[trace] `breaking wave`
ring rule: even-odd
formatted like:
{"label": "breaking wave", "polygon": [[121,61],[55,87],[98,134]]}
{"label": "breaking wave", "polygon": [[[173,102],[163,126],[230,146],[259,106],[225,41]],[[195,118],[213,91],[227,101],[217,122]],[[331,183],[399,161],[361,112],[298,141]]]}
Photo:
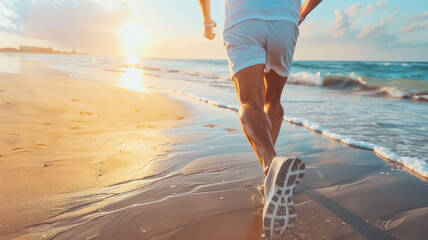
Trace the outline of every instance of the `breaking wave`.
{"label": "breaking wave", "polygon": [[[324,76],[320,72],[314,73],[303,71],[301,72],[291,73],[287,81],[288,84],[319,87],[337,90],[352,90],[362,92],[372,96],[398,98],[422,102],[428,102],[428,92],[411,92],[395,86],[385,86],[378,84],[373,84],[369,81],[369,78],[358,76],[353,72],[348,75],[328,74]],[[202,81],[211,81],[215,80],[214,85],[226,86],[220,82],[232,82],[228,72],[224,73],[218,73],[181,69],[172,69],[168,68],[144,66],[142,65],[137,66],[119,65],[119,67],[136,67],[147,72],[146,75],[149,75],[161,77],[167,77],[173,75],[175,78],[180,76],[190,80]],[[117,69],[110,68],[105,71],[124,71],[121,68]],[[229,83],[228,87],[233,87],[233,85]],[[413,80],[407,80],[408,82]]]}

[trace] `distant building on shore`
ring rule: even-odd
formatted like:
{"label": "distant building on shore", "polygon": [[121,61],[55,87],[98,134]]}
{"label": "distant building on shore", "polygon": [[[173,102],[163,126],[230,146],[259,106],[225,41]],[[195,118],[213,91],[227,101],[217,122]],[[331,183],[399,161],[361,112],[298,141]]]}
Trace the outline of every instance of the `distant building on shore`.
{"label": "distant building on shore", "polygon": [[57,51],[52,48],[48,48],[32,46],[19,46],[19,48],[0,48],[0,52],[8,52],[27,53],[32,53],[51,54],[72,54],[85,55],[85,53],[78,53],[73,47],[72,52],[61,51]]}
{"label": "distant building on shore", "polygon": [[51,53],[55,52],[53,48],[47,48],[31,46],[20,46],[19,49],[20,52],[36,52],[41,53],[39,52],[47,53]]}

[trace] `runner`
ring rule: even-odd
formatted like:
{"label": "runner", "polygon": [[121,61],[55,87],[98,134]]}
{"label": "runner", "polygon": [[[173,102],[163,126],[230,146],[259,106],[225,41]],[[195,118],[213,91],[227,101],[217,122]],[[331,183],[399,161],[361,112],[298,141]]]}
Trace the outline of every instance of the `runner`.
{"label": "runner", "polygon": [[[227,51],[231,75],[236,89],[241,106],[239,113],[239,117],[248,140],[260,161],[265,175],[264,191],[265,203],[263,213],[263,223],[266,239],[281,239],[294,224],[296,220],[296,213],[292,196],[294,190],[303,178],[305,166],[301,159],[278,157],[274,147],[282,124],[284,112],[280,102],[283,89],[290,72],[295,47],[299,32],[298,27],[309,13],[319,4],[322,0],[307,0],[301,8],[301,0],[226,0],[225,14],[226,16],[223,34],[225,47]],[[199,0],[204,18],[204,36],[211,41],[216,36],[213,30],[217,25],[211,18],[211,0]]]}

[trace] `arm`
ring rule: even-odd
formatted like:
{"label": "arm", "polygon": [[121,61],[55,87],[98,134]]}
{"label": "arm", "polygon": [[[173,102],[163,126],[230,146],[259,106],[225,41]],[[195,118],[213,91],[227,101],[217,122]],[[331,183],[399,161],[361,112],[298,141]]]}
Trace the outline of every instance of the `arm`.
{"label": "arm", "polygon": [[300,25],[309,13],[323,0],[306,0],[306,1],[302,7],[300,13],[301,19],[300,17],[299,25]]}
{"label": "arm", "polygon": [[199,0],[199,1],[203,15],[204,21],[203,21],[205,26],[204,33],[205,38],[209,39],[210,40],[214,39],[216,34],[214,33],[213,32],[213,28],[218,26],[216,24],[211,18],[211,0]]}

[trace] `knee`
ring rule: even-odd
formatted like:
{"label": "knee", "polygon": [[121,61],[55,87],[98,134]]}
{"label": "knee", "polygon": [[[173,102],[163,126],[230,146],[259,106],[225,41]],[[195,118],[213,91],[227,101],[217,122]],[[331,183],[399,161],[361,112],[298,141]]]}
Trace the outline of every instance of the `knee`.
{"label": "knee", "polygon": [[265,110],[268,115],[275,118],[275,119],[280,118],[282,119],[284,115],[284,110],[279,99],[278,100],[265,102],[267,103],[265,105]]}
{"label": "knee", "polygon": [[264,110],[264,108],[263,104],[261,104],[255,101],[249,101],[243,104],[242,104],[239,110],[239,117],[242,123],[244,124],[248,122],[259,121],[263,122],[263,123],[267,121],[270,122],[267,114]]}
{"label": "knee", "polygon": [[262,106],[255,101],[247,101],[246,103],[242,104],[239,110],[239,114],[240,118],[245,118],[245,116],[252,115],[262,112],[263,112]]}
{"label": "knee", "polygon": [[[268,128],[271,129],[272,125],[270,120],[266,112],[264,111],[263,106],[254,101],[249,101],[248,103],[242,104],[240,109],[239,110],[239,117],[241,121],[242,124],[248,127],[263,126]],[[255,124],[257,125],[252,125]]]}

